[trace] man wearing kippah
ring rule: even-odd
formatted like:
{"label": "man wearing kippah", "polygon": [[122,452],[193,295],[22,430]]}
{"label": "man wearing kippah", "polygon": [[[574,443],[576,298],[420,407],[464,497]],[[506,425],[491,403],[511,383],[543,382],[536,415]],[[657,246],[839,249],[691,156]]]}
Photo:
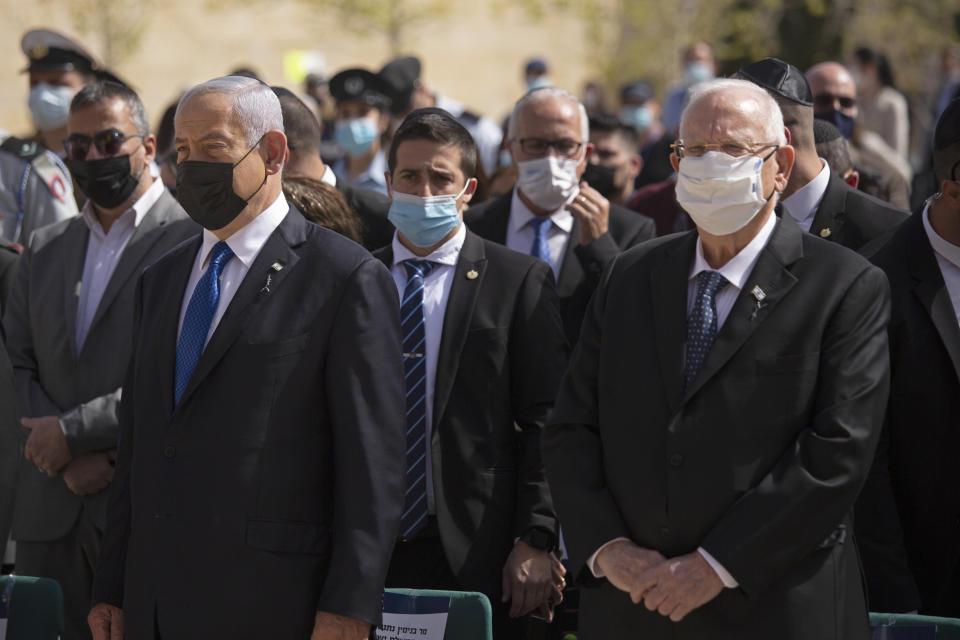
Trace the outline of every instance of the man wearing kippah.
{"label": "man wearing kippah", "polygon": [[782,202],[784,212],[793,217],[802,229],[817,236],[856,250],[906,219],[906,213],[884,202],[858,191],[831,174],[828,164],[817,155],[813,130],[814,104],[812,92],[804,75],[793,65],[775,58],[767,58],[742,67],[734,77],[750,81],[766,90],[781,108],[785,125],[789,131],[791,144],[796,150],[796,160]]}

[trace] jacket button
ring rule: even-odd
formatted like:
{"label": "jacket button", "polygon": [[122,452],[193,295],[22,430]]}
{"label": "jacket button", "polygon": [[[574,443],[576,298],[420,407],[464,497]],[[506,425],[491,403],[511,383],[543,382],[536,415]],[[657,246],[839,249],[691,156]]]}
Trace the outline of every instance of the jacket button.
{"label": "jacket button", "polygon": [[680,454],[674,454],[670,456],[669,461],[670,465],[674,467],[678,467],[682,465],[683,461],[683,456]]}
{"label": "jacket button", "polygon": [[165,447],[163,452],[165,457],[171,459],[176,456],[176,449],[173,445]]}

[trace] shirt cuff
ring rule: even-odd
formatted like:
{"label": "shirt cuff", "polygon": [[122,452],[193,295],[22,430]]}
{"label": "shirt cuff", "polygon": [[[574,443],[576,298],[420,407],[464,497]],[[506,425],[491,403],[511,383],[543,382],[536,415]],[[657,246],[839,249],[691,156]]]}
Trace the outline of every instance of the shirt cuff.
{"label": "shirt cuff", "polygon": [[726,588],[737,588],[739,585],[738,581],[723,567],[711,554],[701,547],[700,546],[697,550],[719,577]]}
{"label": "shirt cuff", "polygon": [[588,559],[586,563],[587,567],[595,578],[604,578],[605,574],[596,566],[595,561],[600,552],[607,547],[615,542],[622,541],[629,541],[629,539],[624,537],[618,537],[606,543],[597,549]]}

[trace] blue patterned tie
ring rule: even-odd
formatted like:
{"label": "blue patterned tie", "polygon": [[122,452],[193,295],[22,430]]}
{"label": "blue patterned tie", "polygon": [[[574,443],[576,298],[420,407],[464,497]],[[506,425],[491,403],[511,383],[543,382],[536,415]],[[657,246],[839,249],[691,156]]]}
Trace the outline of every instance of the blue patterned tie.
{"label": "blue patterned tie", "polygon": [[401,535],[405,538],[414,537],[427,523],[428,508],[426,489],[426,456],[428,444],[426,440],[426,351],[423,306],[423,295],[424,279],[436,265],[428,261],[407,260],[403,262],[408,276],[401,306],[401,327],[404,338],[402,343],[406,386],[406,421],[407,427],[406,442],[407,478],[404,511],[401,521]]}
{"label": "blue patterned tie", "polygon": [[684,375],[684,390],[688,389],[702,366],[718,332],[718,317],[715,296],[728,282],[725,277],[716,271],[702,271],[697,278],[697,290],[694,307],[688,318],[687,329],[686,361]]}
{"label": "blue patterned tie", "polygon": [[223,268],[234,254],[225,241],[219,241],[211,250],[208,267],[196,285],[186,311],[177,345],[175,376],[174,405],[178,404],[203,351],[212,320],[216,311],[220,295],[220,278]]}
{"label": "blue patterned tie", "polygon": [[535,234],[530,253],[532,257],[539,258],[543,260],[552,267],[553,266],[549,246],[547,239],[547,232],[549,231],[552,221],[549,217],[541,218],[535,217],[530,220],[529,224],[533,229]]}

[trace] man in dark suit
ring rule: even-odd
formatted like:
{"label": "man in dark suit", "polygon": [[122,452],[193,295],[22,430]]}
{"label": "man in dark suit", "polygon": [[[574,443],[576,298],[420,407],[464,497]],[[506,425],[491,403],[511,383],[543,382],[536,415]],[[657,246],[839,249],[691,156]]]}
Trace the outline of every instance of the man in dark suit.
{"label": "man in dark suit", "polygon": [[359,216],[363,223],[363,244],[369,251],[388,244],[393,236],[393,227],[387,219],[390,200],[382,194],[372,190],[352,187],[342,180],[338,180],[332,169],[326,166],[319,153],[322,129],[314,114],[297,96],[288,90],[274,86],[274,91],[280,101],[289,152],[289,157],[284,168],[284,175],[310,177],[336,187],[345,198],[350,208]]}
{"label": "man in dark suit", "polygon": [[400,300],[408,392],[408,489],[399,538],[387,578],[387,586],[481,591],[489,597],[494,609],[494,635],[498,638],[523,638],[519,617],[537,609],[547,610],[560,599],[564,570],[552,552],[557,544],[557,524],[540,456],[540,431],[551,408],[568,355],[552,275],[545,263],[484,240],[465,229],[460,216],[476,189],[477,147],[468,130],[444,110],[430,108],[413,111],[396,130],[388,157],[393,203],[390,216],[399,229],[391,244],[374,254],[391,268]]}
{"label": "man in dark suit", "polygon": [[65,599],[65,638],[90,637],[86,622],[94,570],[105,520],[107,496],[103,490],[111,480],[118,433],[117,408],[130,355],[136,281],[144,269],[173,247],[200,230],[148,169],[155,156],[156,139],[149,131],[143,105],[135,92],[118,83],[106,82],[85,86],[72,100],[66,145],[71,173],[87,199],[80,216],[35,231],[20,264],[4,320],[19,402],[21,456],[11,534],[17,544],[16,568],[21,574],[55,578],[63,588]]}
{"label": "man in dark suit", "polygon": [[139,288],[132,364],[124,385],[117,467],[89,619],[97,640],[110,638],[121,626],[130,638],[260,638],[365,639],[380,617],[383,582],[397,527],[403,492],[403,398],[397,302],[389,272],[366,251],[334,232],[310,224],[281,197],[281,171],[287,148],[279,102],[269,88],[250,78],[230,76],[195,86],[182,97],[175,118],[179,200],[189,215],[205,227],[202,237],[181,244],[143,274]]}
{"label": "man in dark suit", "polygon": [[856,254],[801,232],[791,217],[773,215],[778,192],[785,188],[793,159],[776,103],[761,89],[743,80],[715,80],[693,87],[681,124],[677,194],[698,229],[650,242],[618,256],[599,285],[543,438],[543,455],[574,572],[589,588],[582,589],[580,627],[586,638],[622,638],[625,629],[643,639],[866,639],[870,633],[849,515],[868,468],[880,430],[888,386],[886,326],[890,298],[884,274]]}
{"label": "man in dark suit", "polygon": [[483,238],[547,261],[554,272],[566,334],[571,344],[575,343],[588,302],[606,266],[620,251],[655,236],[655,225],[651,219],[610,203],[593,188],[580,180],[593,148],[589,141],[588,121],[584,107],[568,92],[555,88],[544,88],[529,92],[516,103],[509,124],[510,149],[518,169],[518,187],[510,192],[470,209],[464,219],[470,230]]}
{"label": "man in dark suit", "polygon": [[891,361],[891,391],[885,427],[868,481],[857,503],[856,526],[872,610],[896,612],[917,611],[930,615],[960,617],[960,501],[957,490],[960,474],[956,460],[960,445],[960,284],[960,188],[956,166],[960,163],[960,102],[954,100],[943,113],[935,130],[933,164],[941,188],[920,213],[913,215],[871,259],[888,274],[892,293],[892,318],[889,330]]}
{"label": "man in dark suit", "polygon": [[0,238],[0,317],[2,317],[3,312],[9,293],[13,287],[14,278],[16,271],[16,266],[20,252],[19,247]]}
{"label": "man in dark suit", "polygon": [[856,250],[900,224],[908,217],[906,212],[854,188],[832,173],[826,162],[817,155],[814,132],[814,105],[812,92],[804,74],[794,66],[775,58],[768,58],[746,65],[735,75],[763,87],[779,105],[790,136],[789,141],[796,151],[796,161],[782,200],[783,210],[793,217],[802,229],[814,235]]}

